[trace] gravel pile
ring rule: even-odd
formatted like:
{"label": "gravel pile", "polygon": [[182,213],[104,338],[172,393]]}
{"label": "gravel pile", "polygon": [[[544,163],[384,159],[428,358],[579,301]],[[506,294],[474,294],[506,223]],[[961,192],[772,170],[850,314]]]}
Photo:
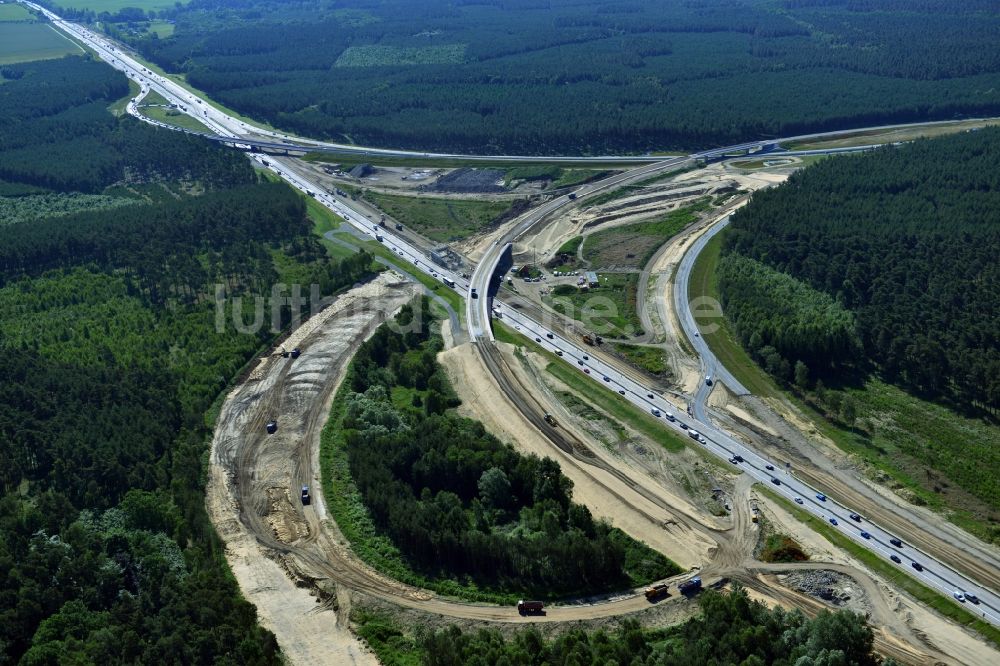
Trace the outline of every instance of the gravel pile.
{"label": "gravel pile", "polygon": [[843,606],[848,604],[856,590],[856,583],[849,577],[832,571],[822,570],[813,570],[792,573],[787,575],[787,583],[797,590],[823,600],[836,606]]}
{"label": "gravel pile", "polygon": [[437,179],[435,183],[427,188],[433,191],[463,193],[501,193],[506,191],[502,184],[505,171],[496,169],[459,168]]}

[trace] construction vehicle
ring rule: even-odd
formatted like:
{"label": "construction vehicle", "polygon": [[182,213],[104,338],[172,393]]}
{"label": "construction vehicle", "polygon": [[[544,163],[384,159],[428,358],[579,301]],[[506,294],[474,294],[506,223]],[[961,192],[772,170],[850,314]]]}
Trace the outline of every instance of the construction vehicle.
{"label": "construction vehicle", "polygon": [[517,604],[517,610],[522,615],[537,613],[542,613],[544,608],[544,603],[540,601],[533,601],[519,600]]}
{"label": "construction vehicle", "polygon": [[553,427],[557,427],[557,423],[555,418],[549,413],[545,413],[544,418],[545,422],[549,424],[549,425]]}
{"label": "construction vehicle", "polygon": [[651,602],[658,600],[658,599],[668,595],[669,586],[665,583],[660,583],[646,588],[644,593],[647,600]]}
{"label": "construction vehicle", "polygon": [[274,434],[277,429],[277,421],[272,420],[266,423],[266,430],[268,434]]}
{"label": "construction vehicle", "polygon": [[582,341],[586,344],[592,346],[595,344],[594,339],[591,335],[587,334],[583,334],[585,335],[582,335]]}
{"label": "construction vehicle", "polygon": [[696,593],[702,589],[702,582],[700,577],[695,577],[677,586],[680,594],[691,595]]}
{"label": "construction vehicle", "polygon": [[293,359],[297,359],[300,355],[300,349],[298,347],[291,349],[291,358]]}

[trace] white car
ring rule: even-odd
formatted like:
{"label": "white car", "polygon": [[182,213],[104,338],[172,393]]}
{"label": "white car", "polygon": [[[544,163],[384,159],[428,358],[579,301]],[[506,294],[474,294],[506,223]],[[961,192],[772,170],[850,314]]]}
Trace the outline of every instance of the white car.
{"label": "white car", "polygon": [[801,505],[804,504],[804,503],[801,497],[795,497],[794,500],[796,503]]}
{"label": "white car", "polygon": [[960,590],[956,590],[953,592],[953,596],[957,601],[961,602],[965,602],[966,599],[964,593]]}

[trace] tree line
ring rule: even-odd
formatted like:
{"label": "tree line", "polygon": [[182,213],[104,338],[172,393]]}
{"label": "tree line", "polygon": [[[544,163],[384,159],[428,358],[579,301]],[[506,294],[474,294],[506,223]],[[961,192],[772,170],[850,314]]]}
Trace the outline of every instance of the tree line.
{"label": "tree line", "polygon": [[572,502],[572,485],[552,459],[521,455],[489,434],[480,423],[457,416],[450,409],[460,403],[435,358],[442,342],[429,331],[429,318],[415,319],[413,309],[407,306],[396,319],[398,326],[413,328],[404,333],[383,326],[357,352],[348,380],[352,391],[343,421],[351,475],[375,526],[389,536],[413,568],[428,576],[469,581],[486,588],[550,597],[606,591],[678,573],[677,565],[601,521],[594,520],[587,508]]}
{"label": "tree line", "polygon": [[[1000,406],[1000,266],[996,259],[1000,251],[1000,129],[986,129],[876,151],[870,154],[826,160],[793,175],[784,186],[756,193],[751,204],[734,215],[723,253],[751,258],[823,292],[855,315],[865,359],[884,378],[926,396],[996,411]],[[723,289],[728,306],[739,309],[768,296]]]}
{"label": "tree line", "polygon": [[[764,603],[750,599],[745,589],[737,584],[730,593],[707,591],[699,598],[700,615],[674,627],[644,629],[634,620],[624,619],[615,630],[571,628],[548,639],[533,627],[508,636],[495,629],[464,631],[454,625],[419,636],[411,642],[388,626],[369,633],[378,653],[387,664],[399,664],[400,645],[408,647],[404,655],[427,666],[474,666],[548,664],[577,664],[581,666],[603,666],[607,664],[658,665],[779,666],[896,666],[893,659],[880,660],[873,652],[873,634],[862,616],[848,611],[825,612],[808,619],[801,612],[767,607]],[[379,649],[391,644],[392,651]]]}

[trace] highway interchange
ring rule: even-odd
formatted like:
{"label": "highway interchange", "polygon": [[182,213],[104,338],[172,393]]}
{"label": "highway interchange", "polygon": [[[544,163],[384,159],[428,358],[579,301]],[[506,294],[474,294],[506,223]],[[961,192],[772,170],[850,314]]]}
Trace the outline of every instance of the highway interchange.
{"label": "highway interchange", "polygon": [[[735,463],[743,472],[836,527],[840,532],[888,562],[897,557],[900,569],[948,597],[959,591],[976,596],[979,603],[965,602],[968,608],[994,625],[1000,627],[1000,595],[985,585],[996,585],[996,581],[975,581],[909,544],[892,545],[896,536],[865,516],[860,522],[851,519],[852,509],[820,493],[795,477],[794,470],[772,462],[713,425],[703,406],[711,387],[703,382],[692,404],[692,414],[666,418],[675,406],[581,344],[506,303],[503,294],[490,297],[490,283],[497,281],[496,268],[506,248],[521,236],[556,212],[583,198],[627,182],[676,169],[693,160],[708,160],[747,150],[777,150],[782,140],[741,144],[658,161],[649,157],[619,159],[645,165],[578,189],[573,197],[562,195],[525,214],[487,250],[469,280],[429,263],[422,250],[388,229],[379,227],[368,217],[352,208],[348,201],[329,194],[278,159],[251,151],[251,157],[370,236],[380,236],[386,247],[432,277],[454,285],[455,291],[466,296],[468,334],[478,345],[492,344],[491,319],[499,314],[512,328],[560,356],[595,382],[616,392],[678,434],[696,438],[704,449],[726,461],[743,458]],[[109,39],[68,21],[31,2],[23,3],[47,16],[54,24],[91,48],[97,55],[141,85],[140,98],[153,89],[207,126],[216,139],[236,143],[288,148],[289,135],[249,125],[221,111],[173,81],[148,70]],[[699,335],[686,298],[687,275],[698,251],[724,224],[723,220],[689,249],[682,262],[673,299],[686,335],[701,357],[704,371],[739,393],[744,388],[720,365]],[[296,143],[310,148],[395,157],[458,157],[473,159],[541,161],[537,157],[511,156],[465,156],[359,147],[294,138]],[[776,152],[770,154],[815,154],[869,149],[865,146],[822,151]],[[618,158],[559,158],[552,160],[608,162]],[[129,105],[128,112],[154,123],[140,115],[134,99]],[[823,133],[794,140],[839,134]]]}

